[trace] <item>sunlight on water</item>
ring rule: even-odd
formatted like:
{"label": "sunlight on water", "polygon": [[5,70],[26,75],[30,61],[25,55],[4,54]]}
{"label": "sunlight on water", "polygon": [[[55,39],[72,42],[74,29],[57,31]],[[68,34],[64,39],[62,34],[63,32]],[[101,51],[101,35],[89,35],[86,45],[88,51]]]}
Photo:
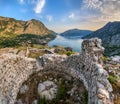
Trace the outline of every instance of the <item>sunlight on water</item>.
{"label": "sunlight on water", "polygon": [[72,39],[68,39],[58,35],[55,39],[49,42],[48,45],[51,46],[57,45],[60,46],[69,47],[73,48],[73,51],[80,52],[81,50],[81,44],[83,40],[79,38],[75,38],[75,37]]}

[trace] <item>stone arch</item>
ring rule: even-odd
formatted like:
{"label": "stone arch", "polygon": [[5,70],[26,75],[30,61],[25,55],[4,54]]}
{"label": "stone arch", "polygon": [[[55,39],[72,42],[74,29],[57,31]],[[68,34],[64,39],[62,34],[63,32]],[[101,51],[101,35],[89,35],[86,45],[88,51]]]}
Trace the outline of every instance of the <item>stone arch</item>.
{"label": "stone arch", "polygon": [[[56,61],[55,58],[56,56],[58,60],[58,56],[52,55],[45,55],[42,57],[45,63],[48,63],[44,65],[45,69],[47,69],[46,71],[53,69],[55,70],[53,71],[60,71],[60,72],[69,74],[71,76],[76,78],[80,80],[84,83],[84,85],[88,91],[89,98],[88,99],[88,104],[112,104],[113,97],[112,96],[112,87],[108,80],[107,81],[108,76],[108,72],[103,69],[102,65],[101,65],[95,61],[94,63],[93,58],[86,54],[81,53],[80,55],[73,56],[69,57],[64,61],[60,63],[57,63],[57,59]],[[62,59],[62,57],[59,58]]]}
{"label": "stone arch", "polygon": [[[77,96],[77,93],[75,96],[77,97],[75,98],[80,97],[80,99],[83,99],[79,101],[82,103],[79,104],[83,104],[82,102],[85,102],[85,103],[86,104],[86,102],[87,100],[86,99],[88,98],[84,98],[84,99],[82,98],[86,96],[85,93],[86,95],[86,90],[83,83],[81,83],[83,82],[76,77],[70,75],[72,74],[67,73],[66,71],[58,70],[58,66],[56,69],[54,65],[53,67],[48,67],[50,68],[45,67],[44,69],[39,71],[36,73],[35,73],[28,78],[22,85],[21,87],[25,85],[27,85],[29,89],[31,88],[30,86],[31,84],[29,83],[33,83],[37,81],[35,80],[38,79],[38,82],[41,83],[41,81],[43,78],[44,76],[46,79],[46,75],[50,76],[49,75],[53,76],[51,75],[55,76],[51,78],[56,79],[57,79],[58,76],[60,76],[64,79],[66,80],[64,81],[71,81],[71,79],[75,81],[75,79],[78,81],[80,81],[76,83],[77,87],[81,88],[83,89],[80,94],[80,96]],[[24,94],[21,94],[19,91],[18,95],[17,100],[19,103],[19,99],[23,99],[20,101],[25,101],[24,103],[26,102],[26,100],[25,102],[26,96],[24,97],[23,98]],[[38,98],[37,99],[39,102],[39,98],[38,100],[39,94],[38,97],[36,97],[36,96],[38,93],[38,92],[36,93],[35,89],[34,92],[36,94],[29,98],[35,97],[34,98],[34,99]],[[42,83],[46,81],[51,81],[48,77],[46,80],[42,81]],[[33,102],[33,98],[32,100],[31,99],[27,100],[30,102],[28,103]],[[74,98],[72,97],[68,98],[67,100],[69,99],[70,100]],[[28,90],[30,91],[28,92],[33,92],[33,90]],[[75,83],[73,84],[73,83],[72,81],[72,85],[74,85],[75,85]],[[35,87],[38,87],[39,84],[35,84],[38,85]],[[82,96],[81,98],[81,93],[82,94],[85,94],[83,95]],[[32,80],[34,77],[34,81]],[[59,82],[58,79],[57,82]],[[70,90],[70,85],[69,88]],[[36,89],[37,89],[37,88],[33,88]],[[65,98],[64,100],[66,101]],[[36,77],[37,75],[37,79]],[[66,79],[68,78],[68,80]],[[22,95],[22,97],[20,96]],[[29,94],[28,96],[30,96]],[[85,100],[86,100],[86,101],[83,101]],[[54,74],[51,74],[52,73]],[[42,76],[39,76],[40,75]]]}

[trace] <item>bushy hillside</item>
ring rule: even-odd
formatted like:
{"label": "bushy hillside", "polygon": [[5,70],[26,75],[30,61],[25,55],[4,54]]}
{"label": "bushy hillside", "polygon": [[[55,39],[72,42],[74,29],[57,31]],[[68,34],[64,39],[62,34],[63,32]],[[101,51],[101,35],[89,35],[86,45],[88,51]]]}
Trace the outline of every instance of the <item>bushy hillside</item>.
{"label": "bushy hillside", "polygon": [[43,23],[37,20],[33,19],[29,21],[27,21],[15,20],[14,18],[10,18],[0,17],[0,47],[12,47],[20,45],[33,44],[45,44],[49,42],[47,41],[49,41],[55,37],[54,33],[51,30],[47,29]]}

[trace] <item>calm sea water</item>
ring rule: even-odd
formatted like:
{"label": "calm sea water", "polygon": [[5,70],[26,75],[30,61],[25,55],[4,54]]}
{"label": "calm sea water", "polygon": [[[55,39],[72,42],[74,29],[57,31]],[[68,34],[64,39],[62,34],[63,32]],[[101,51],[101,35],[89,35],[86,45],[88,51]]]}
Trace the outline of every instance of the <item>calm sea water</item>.
{"label": "calm sea water", "polygon": [[81,44],[83,40],[79,38],[75,38],[75,36],[72,40],[72,38],[68,39],[61,36],[57,35],[57,37],[53,40],[48,43],[49,46],[54,46],[55,45],[67,47],[70,47],[74,50],[72,51],[80,52],[81,50]]}

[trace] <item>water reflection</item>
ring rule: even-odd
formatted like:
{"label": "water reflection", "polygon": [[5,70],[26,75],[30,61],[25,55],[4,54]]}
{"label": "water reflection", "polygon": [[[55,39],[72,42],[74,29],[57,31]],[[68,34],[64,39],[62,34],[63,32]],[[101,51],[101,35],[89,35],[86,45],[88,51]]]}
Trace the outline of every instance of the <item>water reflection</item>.
{"label": "water reflection", "polygon": [[74,51],[79,52],[81,51],[81,44],[83,40],[81,38],[75,37],[68,39],[69,38],[65,38],[59,35],[57,35],[57,37],[53,40],[48,43],[49,46],[53,46],[56,45],[60,46],[69,47],[73,48]]}

